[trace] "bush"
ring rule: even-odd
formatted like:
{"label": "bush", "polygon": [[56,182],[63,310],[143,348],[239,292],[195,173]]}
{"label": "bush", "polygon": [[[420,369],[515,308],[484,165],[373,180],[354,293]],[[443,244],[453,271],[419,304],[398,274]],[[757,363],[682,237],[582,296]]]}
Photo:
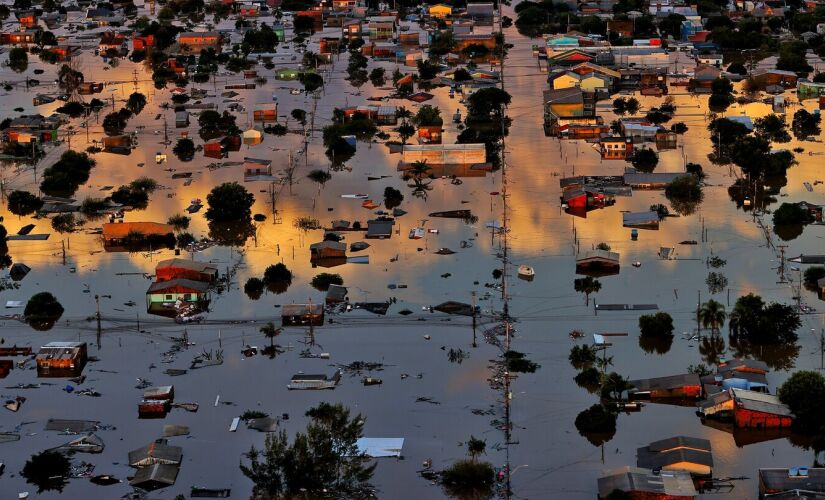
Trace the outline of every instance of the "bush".
{"label": "bush", "polygon": [[97,163],[85,153],[80,153],[70,150],[62,154],[60,160],[50,167],[46,168],[43,173],[43,177],[40,188],[43,193],[52,196],[69,196],[73,195],[80,185],[88,181],[91,168]]}
{"label": "bush", "polygon": [[195,152],[195,147],[194,143],[191,139],[187,138],[180,138],[177,142],[173,149],[173,153],[182,161],[190,161],[194,158]]}
{"label": "bush", "polygon": [[188,229],[191,219],[187,216],[179,214],[175,214],[177,215],[170,216],[167,223],[172,226],[178,231]]}
{"label": "bush", "polygon": [[260,297],[263,292],[265,286],[264,282],[260,279],[256,277],[250,277],[244,285],[244,292],[251,300],[256,300]]}
{"label": "bush", "polygon": [[176,240],[176,244],[178,248],[185,249],[187,246],[196,241],[194,236],[190,233],[184,232],[177,235]]}
{"label": "bush", "polygon": [[310,171],[307,177],[315,182],[319,184],[324,184],[332,178],[331,174],[324,170],[316,169],[311,171]]}
{"label": "bush", "polygon": [[536,363],[526,358],[525,354],[517,351],[510,350],[504,353],[503,356],[506,362],[507,369],[511,372],[518,373],[534,373],[541,366]]}
{"label": "bush", "polygon": [[477,462],[467,459],[463,459],[456,462],[448,468],[441,472],[441,483],[450,495],[462,498],[486,498],[489,494],[495,481],[495,472],[493,466],[486,462]]}
{"label": "bush", "polygon": [[657,337],[672,336],[674,328],[672,318],[667,312],[659,312],[649,315],[644,315],[640,316],[638,322],[641,336]]}
{"label": "bush", "polygon": [[588,345],[574,345],[571,349],[568,359],[573,367],[578,369],[590,365],[596,361],[596,353],[594,349]]}
{"label": "bush", "polygon": [[593,392],[599,387],[601,380],[601,374],[595,367],[587,367],[575,376],[574,381],[581,387],[585,388],[589,391]]}
{"label": "bush", "polygon": [[400,205],[404,198],[404,196],[399,190],[389,186],[384,189],[384,202],[385,208],[390,209],[396,208]]}
{"label": "bush", "polygon": [[311,285],[316,289],[320,291],[328,291],[330,284],[343,285],[344,282],[343,279],[340,275],[336,274],[326,273],[321,273],[312,278]]}
{"label": "bush", "polygon": [[686,201],[701,201],[703,196],[702,189],[696,175],[685,175],[676,178],[669,184],[665,187],[665,195],[669,200]]}
{"label": "bush", "polygon": [[62,213],[54,216],[51,221],[51,225],[54,230],[61,233],[66,233],[73,232],[76,226],[76,220],[73,213]]}
{"label": "bush", "polygon": [[24,72],[28,67],[28,58],[26,50],[22,48],[17,47],[10,49],[8,57],[8,64],[10,68],[14,71],[18,73]]}
{"label": "bush", "polygon": [[658,163],[658,155],[652,149],[646,148],[642,148],[635,151],[630,158],[632,165],[638,170],[642,172],[649,173],[653,171]]}
{"label": "bush", "polygon": [[267,267],[264,273],[263,283],[267,285],[278,283],[291,283],[293,276],[292,272],[283,263],[279,263]]}

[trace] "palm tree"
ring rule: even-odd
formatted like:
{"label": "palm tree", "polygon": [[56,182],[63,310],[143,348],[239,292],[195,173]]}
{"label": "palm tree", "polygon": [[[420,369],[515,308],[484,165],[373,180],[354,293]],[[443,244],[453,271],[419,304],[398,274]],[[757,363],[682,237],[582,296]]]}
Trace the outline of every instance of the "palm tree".
{"label": "palm tree", "polygon": [[724,306],[720,303],[712,299],[702,304],[699,313],[699,318],[700,322],[704,328],[710,328],[713,334],[716,334],[723,325],[727,317]]}
{"label": "palm tree", "polygon": [[281,333],[283,329],[275,327],[274,323],[270,321],[258,330],[270,339],[270,348],[271,354],[273,357],[276,353],[274,342],[275,337],[277,337]]}
{"label": "palm tree", "polygon": [[478,456],[485,453],[486,447],[486,441],[478,439],[471,435],[471,436],[467,443],[468,453],[470,456],[471,461],[475,462]]}
{"label": "palm tree", "polygon": [[589,305],[589,295],[592,293],[597,293],[601,288],[601,283],[597,280],[592,277],[588,276],[584,278],[579,278],[574,280],[574,288],[576,292],[584,293],[586,297],[586,305]]}
{"label": "palm tree", "polygon": [[627,390],[631,387],[629,384],[627,379],[620,375],[612,371],[610,374],[604,377],[602,387],[602,397],[606,396],[613,400],[621,400],[623,392]]}

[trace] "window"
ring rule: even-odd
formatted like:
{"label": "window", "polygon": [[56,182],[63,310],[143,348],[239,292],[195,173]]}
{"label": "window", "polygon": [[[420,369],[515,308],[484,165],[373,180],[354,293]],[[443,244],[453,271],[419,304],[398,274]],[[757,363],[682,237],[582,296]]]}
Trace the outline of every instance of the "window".
{"label": "window", "polygon": [[173,300],[173,295],[169,294],[165,295],[165,300]]}

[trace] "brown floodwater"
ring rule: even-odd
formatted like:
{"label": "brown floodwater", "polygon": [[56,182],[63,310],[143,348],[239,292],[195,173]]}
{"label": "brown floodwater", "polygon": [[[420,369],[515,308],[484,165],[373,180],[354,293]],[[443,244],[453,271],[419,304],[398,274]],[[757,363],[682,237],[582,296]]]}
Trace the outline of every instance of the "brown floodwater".
{"label": "brown floodwater", "polygon": [[[415,196],[396,170],[399,158],[381,144],[359,142],[357,154],[322,187],[305,177],[311,169],[328,167],[319,132],[314,132],[305,156],[300,135],[266,136],[260,145],[244,148],[222,161],[242,161],[244,156],[271,159],[276,172],[286,170],[291,151],[298,163],[292,186],[281,187],[273,208],[265,181],[244,184],[257,197],[253,212],[269,216],[243,248],[213,247],[192,256],[234,270],[230,289],[214,297],[205,323],[184,325],[144,313],[145,293],[157,262],[174,253],[107,253],[95,231],[103,221],[90,221],[70,236],[52,232],[48,219],[19,218],[0,208],[10,234],[30,222],[51,235],[47,241],[9,242],[12,258],[33,268],[18,290],[0,291],[0,300],[24,300],[40,290],[54,293],[67,310],[49,332],[38,332],[12,318],[0,322],[5,344],[40,346],[50,340],[83,340],[99,361],[87,365],[85,387],[101,392],[99,399],[67,393],[64,379],[31,391],[7,387],[37,382],[35,370],[14,370],[2,383],[4,400],[20,394],[28,398],[18,413],[3,412],[0,431],[21,430],[21,441],[0,445],[0,460],[7,464],[0,486],[5,495],[37,490],[18,475],[29,455],[72,439],[43,429],[47,418],[95,419],[116,428],[97,433],[108,446],[102,454],[74,457],[95,464],[95,474],[131,475],[126,453],[160,436],[163,424],[189,425],[192,435],[170,439],[185,450],[177,483],[155,495],[169,499],[195,485],[232,488],[233,498],[247,498],[252,485],[238,470],[239,457],[253,445],[262,446],[264,435],[250,430],[227,431],[233,418],[249,408],[292,417],[280,425],[291,433],[305,427],[304,411],[321,401],[341,402],[366,417],[365,436],[405,438],[404,460],[381,459],[374,480],[381,497],[436,498],[444,493],[415,474],[427,457],[438,469],[465,455],[462,442],[472,435],[488,440],[487,459],[499,466],[504,463],[503,434],[490,423],[500,415],[502,393],[489,388],[489,361],[499,354],[480,335],[503,305],[499,289],[489,288],[501,243],[484,225],[502,218],[501,172],[463,178],[460,186],[443,177],[432,180],[426,199]],[[680,373],[709,357],[692,336],[697,298],[708,300],[706,257],[714,254],[726,259],[727,289],[711,297],[729,306],[739,295],[756,292],[768,300],[792,302],[793,285],[777,283],[777,236],[770,246],[752,214],[738,209],[726,191],[736,178],[729,167],[711,165],[706,99],[674,92],[678,120],[690,127],[675,150],[662,152],[657,171],[682,171],[685,160],[702,164],[708,174],[704,202],[689,216],[667,218],[658,231],[641,231],[636,242],[622,225],[622,211],[643,211],[653,204],[667,202],[662,191],[639,191],[581,219],[560,211],[559,178],[573,174],[620,175],[627,163],[603,160],[589,143],[544,137],[540,96],[548,84],[529,48],[534,43],[510,29],[504,87],[513,95],[507,153],[511,271],[522,263],[535,268],[535,281],[510,280],[510,311],[517,322],[513,347],[542,366],[535,374],[520,375],[512,384],[513,441],[510,450],[514,494],[522,498],[594,498],[597,477],[606,469],[635,464],[635,448],[677,434],[708,438],[713,444],[716,477],[744,477],[725,498],[757,498],[757,468],[811,465],[813,454],[783,438],[757,442],[703,425],[690,407],[648,404],[638,413],[620,414],[615,436],[601,447],[594,446],[573,427],[577,414],[598,400],[572,381],[576,372],[567,361],[573,329],[590,333],[628,332],[611,347],[615,371],[632,379]],[[74,197],[103,197],[102,186],[118,186],[147,175],[161,183],[146,209],[126,213],[126,221],[165,221],[221,182],[244,180],[241,166],[207,169],[213,161],[198,154],[192,162],[180,162],[163,143],[163,114],[168,118],[170,137],[197,136],[196,119],[188,129],[174,129],[174,112],[158,107],[170,99],[169,91],[155,91],[146,67],[125,61],[111,69],[87,51],[78,60],[88,80],[126,82],[105,87],[102,97],[114,98],[117,110],[135,88],[147,96],[149,105],[128,124],[127,131],[137,130],[140,145],[129,157],[100,153],[90,180]],[[311,215],[326,225],[334,219],[367,221],[373,214],[342,194],[366,193],[379,202],[386,186],[398,187],[406,197],[392,239],[370,242],[368,265],[346,264],[330,270],[343,276],[351,300],[376,302],[397,298],[385,317],[356,311],[316,330],[316,352],[331,352],[331,360],[300,358],[305,331],[289,328],[278,340],[288,351],[274,359],[241,356],[243,344],[266,345],[259,324],[279,318],[278,304],[324,300],[308,283],[318,271],[309,264],[309,244],[322,240],[322,231],[301,232],[292,225],[297,218]],[[603,289],[592,297],[599,303],[653,303],[673,316],[677,334],[668,351],[647,353],[638,343],[637,312],[594,312],[573,289],[575,255],[604,241],[621,254],[622,273],[600,279]],[[384,362],[381,386],[363,387],[358,376],[348,377],[332,392],[287,392],[286,385],[295,372],[331,372],[333,364],[358,360]],[[819,368],[818,334],[823,325],[821,313],[803,315],[798,351],[751,353],[779,368],[768,375],[772,391],[795,369]],[[803,147],[773,208],[786,201],[824,202],[821,184],[808,193],[802,182],[820,179],[822,143],[794,142],[776,147]],[[366,83],[358,93],[345,80],[345,56],[326,72],[327,86],[317,104],[315,128],[329,124],[333,108],[368,103],[366,97],[387,94]],[[137,420],[138,376],[160,385],[174,383],[178,400],[201,403],[197,414],[174,410],[163,420]],[[237,114],[239,127],[247,129],[253,105],[278,96],[280,114],[314,107],[311,99],[286,91],[300,84],[275,80],[273,72],[257,67],[269,84],[237,97],[248,111]],[[284,262],[295,274],[287,292],[251,300],[242,291],[243,283],[276,262]],[[52,149],[36,169],[3,163],[1,173],[7,193],[15,189],[37,190],[36,176],[58,158],[63,146]],[[448,300],[470,302],[475,291],[483,314],[476,349],[469,318],[426,312],[422,308]],[[130,490],[127,484],[103,487],[73,478],[62,492],[69,498],[116,498]],[[166,368],[187,368],[195,354],[222,348],[225,364],[173,377],[162,374]],[[822,227],[810,226],[786,248],[786,256],[822,252]],[[0,95],[0,114],[8,117],[18,105],[30,113],[35,92],[20,87]],[[440,106],[446,124],[445,143],[453,142],[459,131],[449,118],[460,104],[443,89],[435,89],[432,104]],[[164,364],[162,355],[185,330],[195,345]],[[429,212],[470,208],[479,222],[429,218]],[[239,77],[217,76],[217,83],[190,86],[210,90],[209,100],[223,110],[222,85]],[[754,118],[770,113],[768,105],[731,105],[726,115],[745,113]],[[407,232],[422,221],[439,232],[417,241],[407,239]],[[192,218],[191,232],[197,237],[208,236],[203,210]],[[73,149],[87,148],[86,131],[74,120]],[[94,295],[100,295],[103,334],[96,337]],[[446,358],[450,347],[470,352],[459,365]],[[676,260],[658,260],[661,246],[676,247]],[[44,68],[43,83],[56,71],[32,58],[29,69]],[[803,289],[803,301],[821,309],[816,295]],[[101,139],[103,130],[93,119],[88,138]],[[639,97],[644,109],[661,103],[661,98]],[[193,173],[190,185],[167,169]],[[169,154],[169,163],[155,165],[158,150]],[[607,102],[599,104],[607,122],[614,119]],[[3,68],[3,78],[14,82],[24,79]],[[60,104],[56,103],[36,108],[46,116]],[[457,251],[452,256],[433,253],[442,246]],[[414,110],[419,106],[408,101],[389,101]],[[697,240],[698,246],[678,245],[682,240]],[[370,63],[393,70],[395,63]],[[415,401],[423,396],[440,404]],[[770,214],[759,217],[770,227]],[[347,244],[359,239],[347,233]]]}

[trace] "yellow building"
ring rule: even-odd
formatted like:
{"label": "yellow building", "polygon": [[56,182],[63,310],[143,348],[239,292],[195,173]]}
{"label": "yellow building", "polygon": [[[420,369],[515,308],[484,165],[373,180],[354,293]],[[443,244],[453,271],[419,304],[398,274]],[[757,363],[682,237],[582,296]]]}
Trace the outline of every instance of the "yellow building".
{"label": "yellow building", "polygon": [[573,72],[567,72],[553,79],[553,88],[556,90],[571,88],[580,88],[585,91],[592,92],[603,92],[608,89],[609,83],[605,77],[593,73],[585,75],[581,75]]}
{"label": "yellow building", "polygon": [[429,7],[429,12],[430,17],[442,19],[449,18],[452,14],[452,7],[444,4],[437,4]]}

